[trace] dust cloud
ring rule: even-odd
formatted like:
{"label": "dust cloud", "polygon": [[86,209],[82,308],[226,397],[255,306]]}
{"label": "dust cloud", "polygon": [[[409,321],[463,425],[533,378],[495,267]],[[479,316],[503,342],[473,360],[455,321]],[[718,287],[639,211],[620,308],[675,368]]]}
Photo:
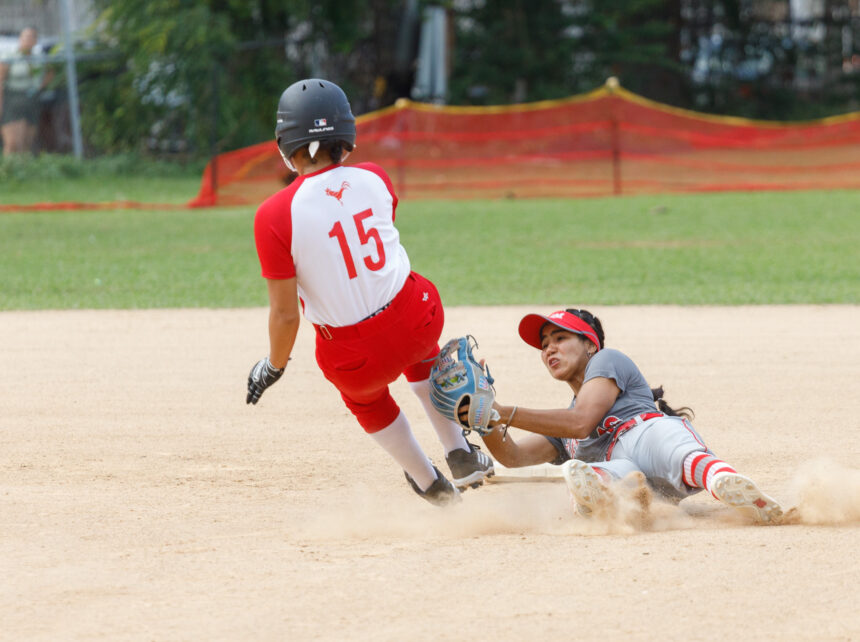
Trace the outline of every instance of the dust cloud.
{"label": "dust cloud", "polygon": [[860,470],[849,468],[825,459],[819,459],[802,464],[792,481],[792,492],[797,498],[796,504],[791,510],[785,522],[812,525],[843,525],[860,523]]}

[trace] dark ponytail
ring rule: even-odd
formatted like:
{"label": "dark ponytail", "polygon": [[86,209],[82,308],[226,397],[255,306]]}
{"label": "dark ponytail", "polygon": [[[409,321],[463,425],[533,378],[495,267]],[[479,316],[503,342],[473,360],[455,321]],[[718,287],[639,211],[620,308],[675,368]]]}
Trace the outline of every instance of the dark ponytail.
{"label": "dark ponytail", "polygon": [[322,140],[316,155],[310,159],[311,164],[317,164],[320,157],[320,152],[326,154],[333,163],[340,163],[345,154],[352,151],[354,146],[345,141],[337,140]]}
{"label": "dark ponytail", "polygon": [[656,404],[660,411],[667,415],[683,417],[691,421],[695,416],[691,408],[685,406],[677,409],[672,408],[663,398],[664,391],[662,386],[651,389],[652,396]]}

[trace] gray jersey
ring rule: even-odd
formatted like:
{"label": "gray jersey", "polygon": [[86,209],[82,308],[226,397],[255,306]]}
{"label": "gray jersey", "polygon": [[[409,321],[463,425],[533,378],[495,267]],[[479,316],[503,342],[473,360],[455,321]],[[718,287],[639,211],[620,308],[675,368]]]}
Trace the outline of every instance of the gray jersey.
{"label": "gray jersey", "polygon": [[[612,439],[612,427],[642,413],[655,412],[656,408],[650,386],[635,363],[625,353],[612,349],[604,349],[597,352],[589,361],[585,371],[584,382],[600,377],[612,379],[621,391],[608,413],[594,429],[588,437],[583,440],[548,438],[560,454],[553,463],[559,464],[573,457],[581,461],[592,462],[603,461]],[[575,407],[575,396],[569,408]]]}
{"label": "gray jersey", "polygon": [[[621,391],[609,412],[587,438],[581,440],[548,438],[559,453],[553,463],[560,464],[572,458],[594,464],[619,479],[636,470],[644,472],[651,487],[670,499],[678,500],[702,490],[688,487],[682,480],[683,462],[690,453],[698,451],[710,452],[689,421],[679,417],[663,416],[646,421],[619,436],[611,461],[606,461],[608,448],[613,438],[612,427],[644,413],[655,412],[656,406],[648,383],[631,359],[617,350],[605,349],[598,352],[586,366],[585,381],[598,377],[612,378]],[[575,398],[569,407],[575,407]]]}

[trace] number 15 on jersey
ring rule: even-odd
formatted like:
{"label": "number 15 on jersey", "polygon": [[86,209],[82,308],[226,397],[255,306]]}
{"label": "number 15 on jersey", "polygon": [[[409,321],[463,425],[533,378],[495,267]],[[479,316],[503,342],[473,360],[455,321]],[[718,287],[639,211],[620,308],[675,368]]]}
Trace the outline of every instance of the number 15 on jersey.
{"label": "number 15 on jersey", "polygon": [[[370,271],[377,271],[385,265],[385,253],[382,241],[378,230],[373,227],[365,228],[364,220],[372,216],[372,209],[367,209],[352,216],[361,245],[367,245],[372,239],[376,247],[376,261],[369,254],[363,257],[364,264]],[[342,224],[338,220],[329,232],[328,236],[337,240],[342,254],[349,278],[352,279],[357,277],[356,266]]]}

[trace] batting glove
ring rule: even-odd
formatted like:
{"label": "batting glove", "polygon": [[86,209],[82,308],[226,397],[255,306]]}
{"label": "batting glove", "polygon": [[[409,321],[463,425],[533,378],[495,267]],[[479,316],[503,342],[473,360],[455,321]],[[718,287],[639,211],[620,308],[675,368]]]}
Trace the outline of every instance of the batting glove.
{"label": "batting glove", "polygon": [[248,390],[246,400],[246,404],[256,404],[265,389],[272,385],[281,377],[284,372],[284,368],[279,369],[274,367],[271,363],[268,356],[258,362],[251,370],[248,379]]}

